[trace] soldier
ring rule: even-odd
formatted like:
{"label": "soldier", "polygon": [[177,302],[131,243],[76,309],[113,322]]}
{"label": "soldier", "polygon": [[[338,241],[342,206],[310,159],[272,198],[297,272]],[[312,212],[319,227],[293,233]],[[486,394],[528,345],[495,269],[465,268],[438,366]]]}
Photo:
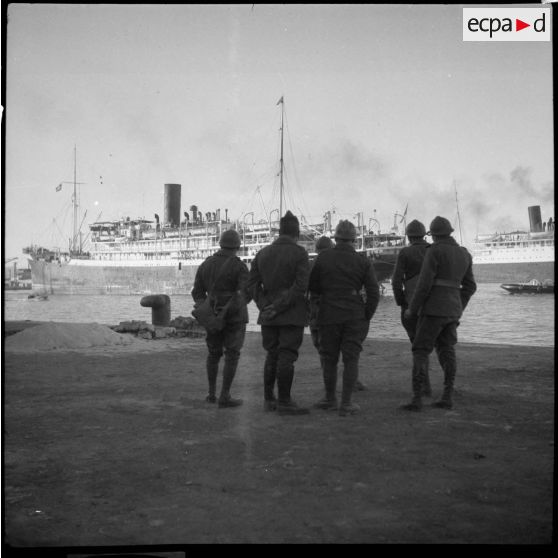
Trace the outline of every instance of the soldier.
{"label": "soldier", "polygon": [[[304,329],[307,324],[307,305],[306,296],[309,274],[309,260],[307,251],[296,243],[300,233],[299,220],[288,210],[280,220],[279,237],[270,244],[259,251],[252,262],[250,271],[249,288],[259,310],[258,322],[261,326],[262,344],[267,353],[264,366],[264,410],[269,411],[277,410],[279,414],[290,415],[309,414],[309,409],[298,406],[291,398],[291,390],[294,377],[294,364],[298,358],[298,352],[303,340]],[[277,382],[277,399],[274,391]]]}
{"label": "soldier", "polygon": [[191,295],[196,306],[202,303],[208,295],[215,298],[217,308],[223,307],[227,302],[232,301],[225,316],[225,328],[219,331],[206,330],[206,343],[208,350],[206,369],[209,388],[206,402],[216,403],[216,384],[220,359],[224,352],[224,364],[221,391],[218,401],[218,408],[236,407],[242,404],[242,399],[233,399],[229,394],[236,372],[245,335],[248,318],[247,303],[251,300],[246,288],[249,272],[247,266],[236,255],[240,245],[240,238],[237,232],[231,229],[223,232],[220,238],[220,250],[205,260],[197,270]]}
{"label": "soldier", "polygon": [[433,237],[433,244],[427,249],[414,294],[405,313],[406,319],[411,319],[418,315],[417,330],[412,344],[413,360],[412,380],[413,392],[412,401],[401,408],[412,411],[420,411],[422,407],[422,388],[429,355],[435,347],[439,362],[444,372],[444,388],[442,398],[433,404],[434,407],[451,409],[453,405],[452,397],[457,365],[455,349],[457,342],[457,328],[463,312],[477,288],[472,269],[472,258],[469,252],[458,244],[451,235],[454,230],[447,219],[438,216],[431,222],[429,234]]}
{"label": "soldier", "polygon": [[[416,333],[417,317],[405,318],[405,311],[408,307],[416,286],[425,254],[427,249],[430,245],[424,238],[426,234],[425,226],[419,220],[412,220],[406,228],[406,234],[410,244],[399,251],[391,282],[395,301],[397,305],[401,307],[401,322],[412,344]],[[431,388],[427,361],[424,377],[423,395],[431,398]]]}
{"label": "soldier", "polygon": [[[320,296],[320,303],[317,320],[320,338],[320,353],[322,357],[325,397],[316,404],[317,409],[338,410],[341,416],[358,413],[360,407],[350,401],[358,376],[358,364],[363,342],[368,332],[370,321],[374,314],[378,305],[380,296],[379,285],[371,263],[367,258],[357,253],[354,247],[356,236],[356,229],[350,221],[342,220],[337,226],[335,233],[336,246],[318,255],[310,275],[309,290],[313,296]],[[339,408],[336,395],[337,375],[337,364],[341,353],[344,365],[341,404]],[[365,302],[360,294],[363,287],[365,291]]]}
{"label": "soldier", "polygon": [[[309,327],[312,341],[314,346],[318,352],[320,351],[319,344],[319,327],[317,323],[317,319],[319,304],[319,296],[309,294],[309,302],[310,310]],[[334,243],[330,237],[322,236],[316,241],[315,249],[318,255],[325,250],[333,247]],[[364,391],[368,388],[357,378],[354,387],[355,391]],[[323,359],[320,354],[320,364],[323,371]],[[310,269],[312,265],[315,260],[310,261]]]}
{"label": "soldier", "polygon": [[[319,353],[319,327],[317,323],[317,317],[319,305],[319,296],[309,294],[309,302],[310,310],[309,327],[312,341],[315,348]],[[333,241],[328,236],[321,236],[316,242],[315,246],[316,252],[318,255],[325,250],[333,247],[334,245]],[[311,268],[316,259],[309,263]],[[322,357],[320,356],[321,365],[323,369]]]}

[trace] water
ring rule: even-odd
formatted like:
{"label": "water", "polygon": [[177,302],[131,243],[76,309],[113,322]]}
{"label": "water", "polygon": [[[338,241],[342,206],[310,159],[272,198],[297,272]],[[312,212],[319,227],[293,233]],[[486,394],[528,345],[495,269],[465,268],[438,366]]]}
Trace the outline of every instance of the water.
{"label": "water", "polygon": [[[554,295],[510,295],[496,284],[479,284],[463,316],[458,332],[460,342],[474,343],[543,346],[554,346]],[[141,296],[135,295],[110,296],[106,295],[81,296],[77,295],[50,295],[47,300],[28,299],[29,291],[4,291],[3,317],[5,321],[22,320],[84,323],[93,322],[109,325],[116,325],[122,321],[137,320],[151,321],[151,308],[140,306]],[[407,339],[399,320],[400,310],[395,304],[390,287],[388,286],[370,326],[369,337],[377,339]],[[189,294],[171,296],[171,318],[191,315],[192,301]],[[258,311],[252,302],[249,306],[250,322],[247,330],[259,331],[256,321]]]}

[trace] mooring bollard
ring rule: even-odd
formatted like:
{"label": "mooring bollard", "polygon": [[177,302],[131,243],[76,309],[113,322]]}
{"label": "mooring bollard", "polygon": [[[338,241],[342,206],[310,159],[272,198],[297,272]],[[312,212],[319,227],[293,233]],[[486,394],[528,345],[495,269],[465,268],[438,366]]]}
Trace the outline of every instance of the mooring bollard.
{"label": "mooring bollard", "polygon": [[167,295],[151,295],[141,298],[140,305],[144,307],[152,307],[152,324],[160,326],[168,326],[170,323],[171,312],[170,305],[170,297]]}

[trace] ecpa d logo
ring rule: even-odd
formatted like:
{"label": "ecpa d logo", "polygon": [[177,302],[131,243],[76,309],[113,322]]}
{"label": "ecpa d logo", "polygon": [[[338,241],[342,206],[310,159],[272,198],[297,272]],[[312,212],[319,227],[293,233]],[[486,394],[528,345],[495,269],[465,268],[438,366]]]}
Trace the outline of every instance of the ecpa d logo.
{"label": "ecpa d logo", "polygon": [[532,7],[534,8],[463,8],[463,41],[550,41],[550,35],[551,17],[550,8]]}

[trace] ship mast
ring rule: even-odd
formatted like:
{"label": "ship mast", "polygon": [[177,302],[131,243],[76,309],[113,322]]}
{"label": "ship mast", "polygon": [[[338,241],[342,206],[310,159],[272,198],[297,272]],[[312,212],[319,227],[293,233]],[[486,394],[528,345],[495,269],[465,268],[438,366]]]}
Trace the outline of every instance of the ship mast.
{"label": "ship mast", "polygon": [[[78,228],[77,230],[78,212],[77,187],[78,184],[86,184],[82,182],[77,182],[77,148],[74,144],[74,173],[73,182],[66,181],[60,182],[60,187],[64,184],[73,184],[73,195],[72,197],[73,213],[72,236],[69,248],[71,253],[76,252],[77,246],[77,242]],[[81,246],[80,249],[81,252]]]}
{"label": "ship mast", "polygon": [[284,97],[282,96],[277,104],[281,104],[281,132],[280,155],[280,199],[279,218],[281,218],[283,214],[283,138],[284,116]]}
{"label": "ship mast", "polygon": [[78,208],[76,190],[76,174],[77,170],[76,169],[77,165],[76,163],[77,159],[76,150],[76,145],[74,145],[74,170],[73,193],[73,227],[72,248],[72,252],[76,251],[77,226],[77,214]]}

